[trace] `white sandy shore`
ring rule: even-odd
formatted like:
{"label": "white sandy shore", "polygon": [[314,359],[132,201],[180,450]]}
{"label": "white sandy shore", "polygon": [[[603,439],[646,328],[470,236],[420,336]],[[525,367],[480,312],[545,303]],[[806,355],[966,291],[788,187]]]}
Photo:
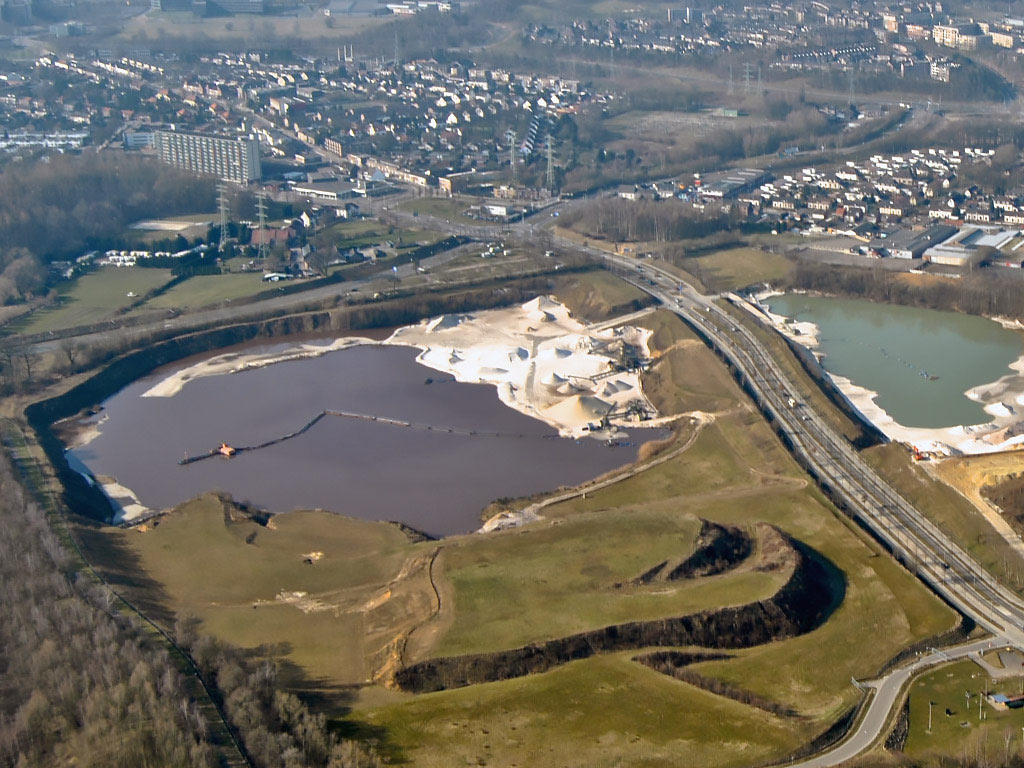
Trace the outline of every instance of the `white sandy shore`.
{"label": "white sandy shore", "polygon": [[[650,330],[606,323],[591,329],[571,316],[566,307],[550,297],[537,297],[524,305],[469,314],[444,315],[398,329],[383,343],[360,337],[344,337],[325,344],[306,343],[271,352],[237,352],[216,356],[170,374],[143,393],[142,397],[172,397],[194,379],[240,372],[281,362],[317,356],[358,345],[375,344],[410,346],[419,349],[418,363],[453,376],[459,381],[495,385],[502,403],[551,425],[566,437],[579,437],[590,433],[606,438],[612,433],[591,428],[610,413],[638,400],[651,415],[655,410],[642,391],[638,372],[614,372],[618,349],[625,343],[640,348],[642,357],[649,356]],[[612,424],[625,425],[624,419],[612,419]]]}
{"label": "white sandy shore", "polygon": [[729,295],[754,314],[766,320],[785,336],[813,350],[819,346],[819,329],[813,322],[798,321],[772,312],[768,305],[764,303],[769,298],[783,295],[783,293],[769,288],[754,295],[751,300],[745,300],[736,294]]}
{"label": "white sandy shore", "polygon": [[[1024,445],[1024,355],[1009,366],[1013,372],[992,383],[975,387],[965,393],[967,397],[979,403],[992,418],[989,422],[972,425],[959,425],[946,428],[916,428],[902,425],[876,403],[877,393],[856,384],[846,377],[828,374],[839,390],[861,414],[891,440],[909,444],[924,452],[948,455],[973,455],[1017,449]],[[790,319],[772,312],[762,303],[764,299],[780,294],[766,291],[746,300],[740,299],[738,303],[749,311],[772,324],[780,333],[810,349],[820,361],[823,356],[816,349],[818,345],[818,328],[811,322],[796,323]],[[1024,328],[1019,322],[1000,318],[991,318],[1005,327],[1018,330]]]}
{"label": "white sandy shore", "polygon": [[369,339],[358,337],[342,337],[325,344],[305,343],[296,344],[283,350],[259,353],[234,352],[216,356],[175,372],[155,384],[142,394],[142,397],[171,397],[179,393],[188,382],[205,377],[236,373],[277,363],[319,356],[334,351],[362,344],[371,344],[378,343]]}
{"label": "white sandy shore", "polygon": [[135,492],[111,479],[107,479],[103,481],[97,481],[106,495],[111,501],[115,508],[115,522],[131,521],[149,514],[152,510],[141,503]]}

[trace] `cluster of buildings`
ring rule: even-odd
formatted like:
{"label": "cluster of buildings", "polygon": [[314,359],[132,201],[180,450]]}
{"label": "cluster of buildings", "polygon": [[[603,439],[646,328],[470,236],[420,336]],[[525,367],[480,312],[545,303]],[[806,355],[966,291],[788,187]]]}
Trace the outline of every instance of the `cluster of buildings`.
{"label": "cluster of buildings", "polygon": [[930,148],[893,156],[874,155],[866,161],[848,161],[829,169],[808,167],[763,183],[755,189],[735,196],[736,201],[751,215],[765,214],[782,219],[793,225],[823,230],[864,230],[903,223],[916,224],[943,222],[956,225],[961,223],[1024,225],[1024,194],[998,194],[960,180],[966,168],[982,169],[991,164],[994,150],[967,148],[960,150]]}
{"label": "cluster of buildings", "polygon": [[[750,77],[779,79],[806,71],[851,72],[864,79],[876,74],[925,83],[929,80],[948,83],[955,78],[958,63],[949,59],[957,52],[984,49],[1023,51],[1024,20],[998,16],[988,20],[958,17],[947,12],[940,1],[904,4],[868,3],[839,4],[816,1],[787,4],[776,2],[730,6],[669,8],[664,16],[569,21],[563,25],[535,24],[524,27],[523,37],[525,44],[603,52],[613,64],[616,52],[654,56],[705,56],[731,52],[739,55],[731,74],[737,85],[750,86]],[[756,53],[758,61],[769,61],[763,72],[750,62],[749,53]]]}
{"label": "cluster of buildings", "polygon": [[[278,128],[258,131],[268,152],[282,158],[296,157],[308,168],[324,160],[342,161],[368,177],[377,174],[389,182],[456,191],[463,173],[499,168],[514,154],[518,163],[531,158],[544,148],[551,129],[562,115],[574,114],[597,98],[608,100],[609,96],[589,94],[577,80],[515,73],[505,70],[424,61],[347,68],[313,88],[290,82],[253,94],[260,115]],[[330,155],[317,157],[309,147],[322,147]]]}
{"label": "cluster of buildings", "polygon": [[971,51],[986,47],[1015,50],[1021,45],[1024,32],[1024,20],[1007,17],[992,21],[969,19],[958,19],[943,13],[941,3],[918,4],[915,8],[899,7],[881,12],[882,29],[901,40],[923,42],[930,41],[947,48]]}
{"label": "cluster of buildings", "polygon": [[728,6],[667,8],[664,17],[591,20],[572,20],[561,26],[527,25],[523,34],[526,42],[544,45],[663,54],[687,54],[771,47],[802,48],[826,39],[816,33],[829,28],[870,29],[873,13],[868,8],[831,7],[826,3],[814,1],[789,4],[778,2]]}
{"label": "cluster of buildings", "polygon": [[121,250],[115,249],[106,251],[101,254],[92,253],[82,258],[87,258],[89,263],[93,263],[99,266],[130,267],[136,266],[138,262],[156,258],[164,258],[181,259],[188,256],[205,253],[211,247],[206,244],[201,244],[194,247],[176,252],[165,251],[133,250]]}
{"label": "cluster of buildings", "polygon": [[[591,103],[608,104],[612,95],[590,93],[578,80],[426,60],[406,62],[357,62],[350,49],[336,58],[267,62],[258,54],[219,54],[186,64],[139,51],[120,57],[45,54],[19,72],[0,73],[0,124],[11,135],[10,146],[23,147],[33,140],[41,146],[76,148],[88,143],[94,130],[113,121],[124,124],[116,140],[127,151],[153,151],[166,162],[242,184],[262,177],[260,157],[273,159],[287,179],[310,183],[326,164],[344,163],[356,173],[381,174],[386,181],[453,192],[467,180],[461,174],[494,170],[513,161],[523,163],[546,153],[553,129],[563,115],[573,115]],[[65,96],[44,100],[36,96],[38,82],[58,80],[75,83]]]}
{"label": "cluster of buildings", "polygon": [[402,0],[398,2],[385,3],[384,9],[391,14],[402,16],[414,15],[426,11],[432,11],[444,13],[460,10],[460,3],[447,0]]}
{"label": "cluster of buildings", "polygon": [[622,188],[615,193],[622,199],[679,200],[700,210],[727,210],[747,219],[817,237],[815,248],[831,249],[864,257],[915,260],[962,268],[981,261],[1008,267],[1020,267],[1024,259],[1024,189],[1002,195],[963,179],[991,165],[995,151],[968,147],[959,150],[936,148],[910,151],[901,155],[875,155],[864,161],[847,161],[829,168],[808,167],[775,177],[758,169],[742,168]]}

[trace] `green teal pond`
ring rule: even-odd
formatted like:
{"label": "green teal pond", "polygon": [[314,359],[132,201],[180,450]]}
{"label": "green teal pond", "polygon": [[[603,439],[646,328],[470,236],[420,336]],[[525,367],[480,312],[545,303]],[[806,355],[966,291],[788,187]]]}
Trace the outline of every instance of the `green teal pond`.
{"label": "green teal pond", "polygon": [[1009,366],[1024,354],[1024,335],[983,317],[927,309],[881,304],[865,300],[787,294],[765,300],[772,312],[798,321],[815,323],[819,330],[817,351],[823,354],[822,365],[830,374],[847,378],[854,384],[877,393],[875,403],[902,426],[922,428],[940,428],[985,423],[992,420],[980,404],[967,397],[965,392],[1013,373]]}

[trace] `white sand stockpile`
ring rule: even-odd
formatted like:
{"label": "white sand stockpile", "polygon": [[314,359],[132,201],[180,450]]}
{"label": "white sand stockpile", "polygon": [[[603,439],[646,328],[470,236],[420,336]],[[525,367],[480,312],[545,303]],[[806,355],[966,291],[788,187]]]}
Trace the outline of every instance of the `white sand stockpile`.
{"label": "white sand stockpile", "polygon": [[[643,393],[638,373],[619,370],[623,347],[635,347],[640,358],[649,357],[649,330],[628,326],[615,327],[612,321],[595,330],[572,318],[567,308],[553,298],[541,296],[520,306],[479,312],[443,315],[397,330],[385,343],[420,348],[419,363],[450,374],[462,382],[494,384],[503,403],[555,427],[565,436],[578,437],[589,433],[607,437],[614,428],[632,422],[623,415],[628,405],[639,406],[651,417],[656,411]],[[205,377],[235,373],[280,362],[318,356],[357,345],[381,343],[364,338],[344,337],[325,343],[302,343],[261,351],[242,350],[212,357],[165,376],[143,393],[142,397],[173,397],[190,381]],[[612,430],[599,428],[610,413]]]}
{"label": "white sand stockpile", "polygon": [[629,404],[638,401],[651,415],[655,411],[643,393],[638,373],[617,370],[623,344],[639,348],[641,357],[648,357],[649,330],[628,326],[592,331],[571,316],[566,307],[550,297],[539,297],[517,307],[485,311],[471,315],[447,315],[397,330],[385,343],[419,347],[419,363],[450,374],[462,382],[494,384],[503,403],[556,427],[563,436],[577,437],[589,434],[609,434],[600,430],[601,421],[610,414],[621,414],[611,419],[612,426],[628,423],[621,415]]}

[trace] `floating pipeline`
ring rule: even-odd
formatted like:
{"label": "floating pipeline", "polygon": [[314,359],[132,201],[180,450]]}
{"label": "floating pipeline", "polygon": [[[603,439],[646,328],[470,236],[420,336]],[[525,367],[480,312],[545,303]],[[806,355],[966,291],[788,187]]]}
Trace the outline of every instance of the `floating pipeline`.
{"label": "floating pipeline", "polygon": [[[416,423],[388,417],[352,412],[332,410],[324,410],[298,430],[259,444],[250,446],[235,447],[224,444],[206,453],[181,459],[178,465],[186,465],[218,456],[229,457],[244,453],[265,449],[302,435],[326,417],[333,417],[369,421],[393,426],[460,436],[475,437],[555,440],[561,437],[556,434],[531,434],[481,430],[469,430],[451,427]],[[609,441],[608,445],[612,447],[628,447],[635,444],[629,442]],[[225,448],[229,449],[231,453],[225,452]]]}

